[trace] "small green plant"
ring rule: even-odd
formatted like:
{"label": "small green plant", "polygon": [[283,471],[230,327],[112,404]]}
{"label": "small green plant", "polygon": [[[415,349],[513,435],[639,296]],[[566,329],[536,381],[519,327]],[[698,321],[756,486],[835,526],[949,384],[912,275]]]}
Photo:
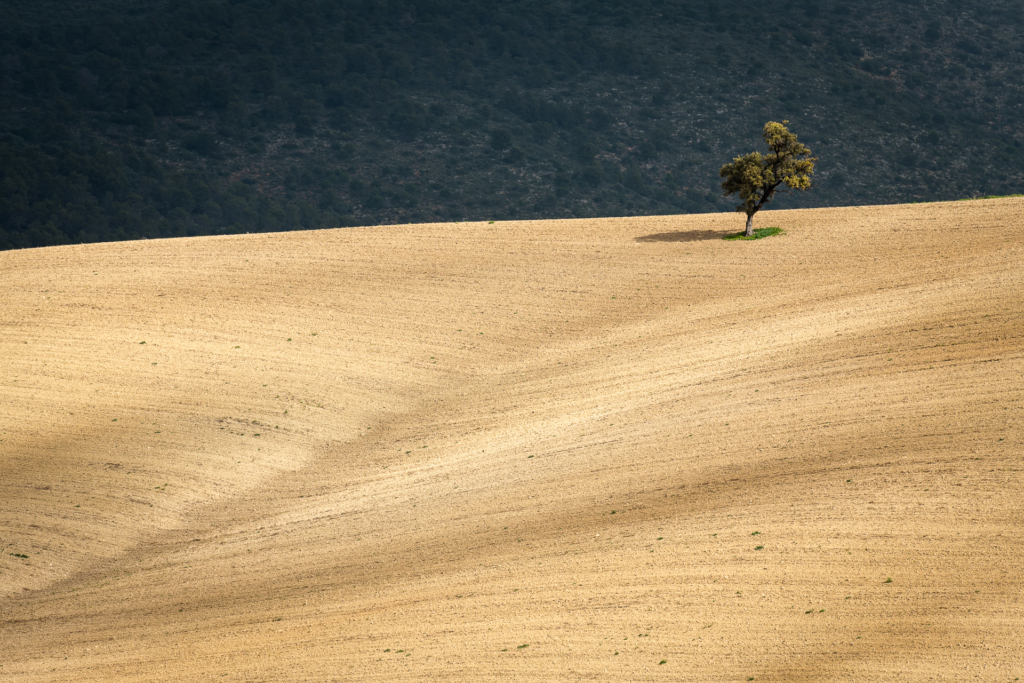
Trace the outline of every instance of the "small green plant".
{"label": "small green plant", "polygon": [[17,553],[8,553],[12,556],[25,559],[29,559],[29,557],[27,554]]}
{"label": "small green plant", "polygon": [[884,583],[892,583],[893,581],[892,577],[887,577],[887,578]]}
{"label": "small green plant", "polygon": [[743,231],[727,235],[723,239],[727,241],[740,240],[755,240],[777,235],[782,235],[787,234],[779,227],[772,227],[758,228],[753,230],[753,235],[747,236]]}
{"label": "small green plant", "polygon": [[519,646],[517,646],[517,649],[523,649],[529,647],[529,644],[523,644]]}
{"label": "small green plant", "polygon": [[661,660],[659,663],[659,665],[663,665],[667,663],[667,660]]}
{"label": "small green plant", "polygon": [[759,545],[755,547],[755,550],[761,550],[765,547],[763,545]]}

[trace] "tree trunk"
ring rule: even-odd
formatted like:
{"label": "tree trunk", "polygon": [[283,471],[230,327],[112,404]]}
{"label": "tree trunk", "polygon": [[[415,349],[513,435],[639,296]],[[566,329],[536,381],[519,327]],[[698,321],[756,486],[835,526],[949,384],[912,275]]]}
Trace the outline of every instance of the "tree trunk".
{"label": "tree trunk", "polygon": [[753,236],[753,218],[754,214],[752,213],[747,215],[745,234],[746,237],[750,237]]}

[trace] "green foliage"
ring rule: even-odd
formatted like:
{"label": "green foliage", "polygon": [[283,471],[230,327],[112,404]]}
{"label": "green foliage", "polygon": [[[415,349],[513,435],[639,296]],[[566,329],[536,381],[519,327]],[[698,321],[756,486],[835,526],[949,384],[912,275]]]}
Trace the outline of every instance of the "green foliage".
{"label": "green foliage", "polygon": [[753,230],[751,235],[746,235],[745,230],[725,236],[723,239],[728,241],[741,240],[755,240],[776,235],[782,235],[787,234],[779,227],[768,227],[764,228],[757,228]]}
{"label": "green foliage", "polygon": [[288,203],[258,193],[245,183],[226,186],[202,172],[181,172],[161,168],[153,158],[130,150],[107,151],[96,143],[87,147],[74,145],[56,152],[32,145],[0,144],[0,250],[74,243],[237,232],[309,229],[337,223],[325,220],[325,214],[300,201]]}
{"label": "green foliage", "polygon": [[510,148],[512,143],[512,135],[508,130],[499,128],[491,131],[490,136],[490,144],[493,149],[502,151]]}
{"label": "green foliage", "polygon": [[752,221],[754,214],[770,202],[776,193],[782,191],[777,188],[783,185],[794,191],[810,189],[816,158],[805,158],[811,153],[809,148],[799,142],[796,135],[786,128],[787,120],[781,123],[770,121],[764,125],[762,136],[772,154],[765,156],[756,151],[736,158],[721,168],[719,174],[723,179],[722,188],[726,197],[737,193],[743,202],[735,209],[747,215],[745,237],[753,236]]}
{"label": "green foliage", "polygon": [[403,140],[410,141],[429,127],[429,116],[427,110],[420,104],[405,98],[403,98],[394,103],[389,116],[389,125]]}

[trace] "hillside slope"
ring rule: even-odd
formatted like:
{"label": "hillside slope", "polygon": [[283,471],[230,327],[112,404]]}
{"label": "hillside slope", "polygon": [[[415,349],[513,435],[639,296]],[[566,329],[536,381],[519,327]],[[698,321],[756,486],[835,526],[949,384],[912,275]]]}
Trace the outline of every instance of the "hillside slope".
{"label": "hillside slope", "polygon": [[1010,680],[1023,675],[1021,565],[1024,330],[1021,325],[1024,199],[768,212],[758,222],[783,226],[788,234],[752,243],[718,239],[741,224],[736,214],[480,224],[435,224],[61,247],[0,253],[5,295],[0,311],[0,547],[0,672],[9,681],[307,680],[410,681],[672,680],[773,681]]}
{"label": "hillside slope", "polygon": [[722,0],[604,0],[589,2],[434,0],[411,3],[369,0],[153,0],[143,3],[125,0],[6,0],[0,8],[0,250],[94,242],[434,221],[547,219],[718,212],[734,206],[721,196],[719,168],[736,156],[760,148],[764,122],[787,120],[818,158],[815,191],[790,198],[789,208],[918,202],[1020,193],[1024,184],[1024,19],[1019,0],[804,0],[765,11]]}

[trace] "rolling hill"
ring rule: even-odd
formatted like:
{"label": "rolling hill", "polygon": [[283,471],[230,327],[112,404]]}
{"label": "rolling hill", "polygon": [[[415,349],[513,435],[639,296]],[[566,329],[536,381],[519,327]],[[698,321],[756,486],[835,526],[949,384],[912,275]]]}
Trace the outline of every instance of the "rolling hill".
{"label": "rolling hill", "polygon": [[754,242],[723,242],[742,222],[735,214],[395,226],[67,246],[0,253],[4,298],[0,308],[0,678],[13,681],[424,681],[671,681],[1010,681],[1024,675],[1021,523],[1024,332],[1021,313],[1024,198],[964,202],[763,212],[757,225],[781,225],[786,234]]}

